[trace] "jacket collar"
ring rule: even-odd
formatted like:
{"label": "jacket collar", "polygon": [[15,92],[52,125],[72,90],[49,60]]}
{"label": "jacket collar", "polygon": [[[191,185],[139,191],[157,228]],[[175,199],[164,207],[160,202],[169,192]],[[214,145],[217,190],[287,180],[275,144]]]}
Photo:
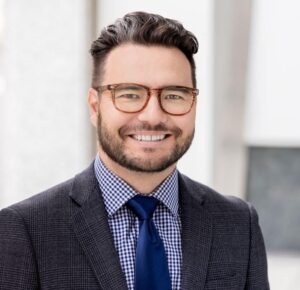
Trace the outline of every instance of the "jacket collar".
{"label": "jacket collar", "polygon": [[77,238],[88,259],[102,289],[121,290],[127,289],[126,280],[121,268],[118,255],[115,249],[112,235],[108,223],[108,219],[97,181],[95,177],[93,164],[87,169],[75,177],[72,190],[69,195],[75,203],[74,207],[72,207],[72,218],[71,223]]}
{"label": "jacket collar", "polygon": [[205,204],[207,196],[207,193],[204,188],[200,184],[193,181],[181,174],[179,180],[181,214],[182,230],[182,253],[183,257],[182,272],[182,282],[181,286],[183,290],[204,289],[212,239],[212,219],[210,213],[205,208]]}
{"label": "jacket collar", "polygon": [[[85,253],[88,258],[100,284],[103,289],[118,290],[122,290],[127,289],[126,280],[121,268],[119,258],[114,246],[113,238],[108,223],[108,218],[97,180],[95,176],[93,163],[84,171],[75,177],[72,190],[69,195],[75,203],[72,212],[72,225],[75,233]],[[185,290],[204,289],[211,244],[212,238],[212,222],[210,213],[205,210],[206,193],[202,186],[179,173],[179,180],[180,204],[182,228],[182,253],[183,257],[182,272],[182,279],[181,288]]]}

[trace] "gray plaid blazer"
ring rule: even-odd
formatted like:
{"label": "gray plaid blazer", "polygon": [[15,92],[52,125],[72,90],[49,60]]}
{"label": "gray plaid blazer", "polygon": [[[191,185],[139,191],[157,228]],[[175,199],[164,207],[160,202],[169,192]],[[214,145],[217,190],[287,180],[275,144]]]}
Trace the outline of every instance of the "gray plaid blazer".
{"label": "gray plaid blazer", "polygon": [[[67,289],[77,290],[87,289],[123,290],[127,289],[125,277],[122,271],[108,223],[106,212],[92,164],[89,168],[73,178],[42,193],[0,211],[0,290],[35,289],[52,290]],[[256,213],[252,206],[236,198],[225,197],[183,175],[179,175],[180,207],[182,222],[182,248],[183,254],[182,277],[182,290],[219,290],[251,289],[264,290],[269,289],[265,248]]]}

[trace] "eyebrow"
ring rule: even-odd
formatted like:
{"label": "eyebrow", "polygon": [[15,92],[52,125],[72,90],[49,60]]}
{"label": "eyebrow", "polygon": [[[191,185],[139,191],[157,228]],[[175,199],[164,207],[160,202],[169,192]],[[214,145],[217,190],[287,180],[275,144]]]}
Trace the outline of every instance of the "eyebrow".
{"label": "eyebrow", "polygon": [[144,87],[136,85],[130,85],[122,87],[122,89],[126,89],[137,90],[144,89]]}
{"label": "eyebrow", "polygon": [[164,89],[170,89],[178,91],[182,91],[185,92],[189,90],[189,89],[184,87],[178,86],[168,86],[163,88]]}

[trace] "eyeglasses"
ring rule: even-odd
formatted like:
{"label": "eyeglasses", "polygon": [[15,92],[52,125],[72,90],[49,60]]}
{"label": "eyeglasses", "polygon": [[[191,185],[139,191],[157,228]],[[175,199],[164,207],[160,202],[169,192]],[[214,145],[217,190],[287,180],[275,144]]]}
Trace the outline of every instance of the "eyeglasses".
{"label": "eyeglasses", "polygon": [[142,111],[147,105],[151,96],[151,92],[156,92],[161,109],[166,113],[171,115],[180,116],[189,113],[193,106],[195,99],[199,92],[198,89],[181,86],[170,86],[156,89],[152,89],[143,85],[131,83],[122,83],[118,84],[113,84],[101,86],[94,88],[100,93],[110,90],[114,106],[117,110],[128,113],[136,113]]}

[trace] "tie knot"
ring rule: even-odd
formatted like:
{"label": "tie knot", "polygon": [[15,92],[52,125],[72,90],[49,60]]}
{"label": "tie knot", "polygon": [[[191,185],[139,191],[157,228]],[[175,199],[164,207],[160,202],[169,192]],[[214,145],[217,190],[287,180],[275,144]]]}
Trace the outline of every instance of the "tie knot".
{"label": "tie knot", "polygon": [[158,201],[156,198],[147,196],[137,195],[131,199],[127,202],[128,207],[135,213],[139,220],[144,220],[152,218],[152,216],[155,210],[158,203]]}

